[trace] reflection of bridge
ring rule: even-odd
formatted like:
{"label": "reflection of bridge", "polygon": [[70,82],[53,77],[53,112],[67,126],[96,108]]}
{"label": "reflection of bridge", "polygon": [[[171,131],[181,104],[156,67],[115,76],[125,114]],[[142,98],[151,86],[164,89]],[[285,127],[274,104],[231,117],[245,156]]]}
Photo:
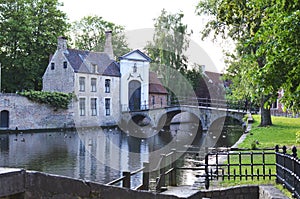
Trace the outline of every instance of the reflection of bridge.
{"label": "reflection of bridge", "polygon": [[207,101],[197,99],[197,101],[193,100],[184,100],[170,106],[162,108],[154,109],[143,110],[124,112],[122,114],[122,121],[127,125],[138,124],[142,124],[146,121],[148,122],[147,124],[159,130],[166,127],[170,126],[172,119],[177,115],[181,113],[190,113],[189,121],[199,124],[199,128],[203,130],[209,130],[211,126],[223,126],[225,118],[231,118],[240,122],[241,123],[243,122],[243,118],[247,111],[242,109],[237,104],[229,103],[223,100],[211,100]]}

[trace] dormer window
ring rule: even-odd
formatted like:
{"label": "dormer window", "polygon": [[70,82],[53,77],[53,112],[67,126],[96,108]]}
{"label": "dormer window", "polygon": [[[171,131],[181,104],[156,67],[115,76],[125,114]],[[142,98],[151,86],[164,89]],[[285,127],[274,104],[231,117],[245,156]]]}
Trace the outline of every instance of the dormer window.
{"label": "dormer window", "polygon": [[51,63],[51,70],[54,70],[55,68],[55,63]]}
{"label": "dormer window", "polygon": [[97,66],[98,65],[94,64],[92,66],[92,71],[91,72],[93,73],[97,73]]}
{"label": "dormer window", "polygon": [[65,68],[66,70],[67,66],[67,62],[65,60],[63,63],[63,68]]}

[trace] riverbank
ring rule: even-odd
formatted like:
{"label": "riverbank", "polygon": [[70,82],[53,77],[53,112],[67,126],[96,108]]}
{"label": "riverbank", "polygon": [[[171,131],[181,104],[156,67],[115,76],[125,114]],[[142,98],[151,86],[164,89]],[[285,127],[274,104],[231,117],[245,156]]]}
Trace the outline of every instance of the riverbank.
{"label": "riverbank", "polygon": [[[300,131],[300,118],[274,117],[272,117],[273,125],[266,127],[259,127],[260,115],[254,115],[253,117],[254,121],[251,129],[248,133],[243,135],[239,142],[235,146],[236,148],[240,148],[249,149],[250,153],[252,149],[258,149],[273,148],[277,145],[281,146],[286,146],[288,150],[288,153],[291,153],[291,149],[294,145],[299,148],[300,144],[296,142],[296,133]],[[224,187],[233,186],[239,184],[247,185],[252,184],[272,184],[282,191],[291,198],[291,193],[286,190],[281,186],[276,184],[274,179],[270,180],[267,179],[263,180],[245,180],[243,177],[242,179],[230,180],[219,181],[214,183],[214,187]],[[233,165],[234,163],[238,164],[239,162],[238,158],[229,160]],[[275,157],[267,161],[275,163]],[[260,169],[259,166],[255,168]],[[247,159],[242,161],[248,161]],[[275,165],[274,167],[274,173],[275,171]],[[299,157],[299,150],[298,155]]]}
{"label": "riverbank", "polygon": [[272,148],[277,145],[281,146],[285,145],[289,148],[293,146],[299,147],[300,143],[296,143],[296,132],[300,132],[300,118],[275,117],[272,117],[273,125],[266,127],[259,127],[260,115],[253,115],[254,122],[253,122],[251,131],[247,135],[244,140],[237,145],[237,147],[242,148],[252,148],[252,146],[255,142],[257,148]]}

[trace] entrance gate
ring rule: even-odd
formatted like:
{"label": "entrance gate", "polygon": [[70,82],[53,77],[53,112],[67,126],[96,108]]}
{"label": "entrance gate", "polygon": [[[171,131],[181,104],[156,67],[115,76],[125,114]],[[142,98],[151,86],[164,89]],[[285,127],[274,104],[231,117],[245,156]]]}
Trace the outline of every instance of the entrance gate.
{"label": "entrance gate", "polygon": [[129,91],[128,95],[129,101],[129,109],[132,111],[136,110],[140,110],[141,108],[141,83],[138,81],[134,80],[129,82]]}

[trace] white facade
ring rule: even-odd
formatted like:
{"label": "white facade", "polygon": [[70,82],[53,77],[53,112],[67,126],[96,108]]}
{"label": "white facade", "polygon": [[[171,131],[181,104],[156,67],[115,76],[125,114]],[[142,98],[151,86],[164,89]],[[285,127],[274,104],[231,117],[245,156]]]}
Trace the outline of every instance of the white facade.
{"label": "white facade", "polygon": [[[140,51],[139,50],[135,50],[121,57],[120,58],[120,63],[121,83],[120,87],[121,103],[121,111],[127,111],[135,109],[148,109],[149,91],[149,72],[150,58]],[[138,107],[133,108],[131,103],[130,105],[130,100],[135,100],[131,98],[137,98],[138,102],[135,101],[135,103]],[[134,82],[136,85],[132,87],[138,88],[140,85],[140,89],[133,89],[133,91],[130,91],[130,84]],[[134,93],[136,90],[140,90],[138,93]],[[133,96],[133,93],[137,95]]]}

